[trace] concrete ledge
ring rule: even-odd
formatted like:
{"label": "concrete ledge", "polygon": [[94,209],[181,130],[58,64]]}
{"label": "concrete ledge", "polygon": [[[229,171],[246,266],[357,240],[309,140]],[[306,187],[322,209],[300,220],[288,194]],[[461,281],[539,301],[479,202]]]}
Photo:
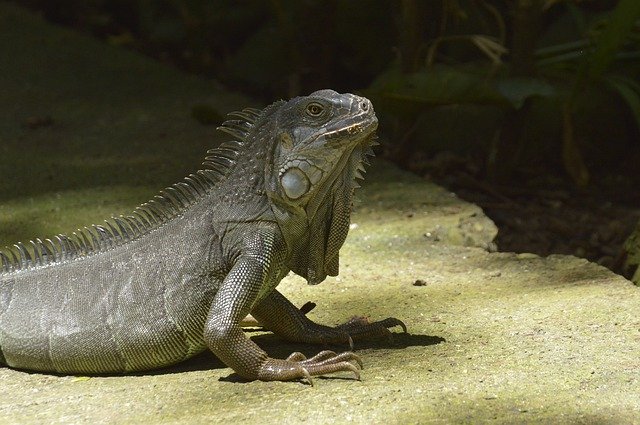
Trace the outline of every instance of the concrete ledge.
{"label": "concrete ledge", "polygon": [[[531,254],[491,253],[495,227],[476,206],[461,201],[446,191],[382,162],[375,162],[361,193],[349,237],[341,255],[341,275],[312,288],[293,276],[285,279],[280,289],[299,305],[311,300],[319,305],[309,316],[326,324],[337,324],[356,314],[378,319],[394,315],[407,323],[409,335],[396,334],[394,346],[384,341],[356,346],[365,363],[361,381],[354,381],[348,374],[316,379],[315,388],[302,383],[242,383],[212,355],[205,354],[173,368],[141,375],[94,377],[45,375],[0,368],[2,423],[310,423],[635,423],[640,422],[640,318],[640,292],[631,283],[599,266],[577,258],[556,256],[541,258]],[[0,105],[5,113],[0,119],[0,243],[76,229],[112,214],[125,212],[196,167],[205,149],[217,143],[212,130],[191,119],[190,106],[206,101],[222,112],[243,106],[246,98],[225,92],[215,84],[186,76],[138,56],[52,26],[6,3],[0,3],[1,47],[12,59],[0,82]],[[312,355],[322,347],[284,343],[265,332],[252,332],[253,338],[273,356],[285,357],[294,350]],[[51,115],[54,124],[35,129],[23,127],[25,118]]]}

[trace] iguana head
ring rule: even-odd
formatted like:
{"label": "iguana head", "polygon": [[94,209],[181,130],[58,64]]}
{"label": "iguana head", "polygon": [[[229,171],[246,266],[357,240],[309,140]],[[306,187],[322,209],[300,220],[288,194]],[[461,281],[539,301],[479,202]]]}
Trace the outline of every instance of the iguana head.
{"label": "iguana head", "polygon": [[328,275],[336,275],[338,271],[338,252],[348,233],[353,188],[357,186],[354,181],[356,177],[361,177],[362,164],[377,127],[378,121],[370,101],[366,98],[350,94],[340,94],[332,90],[321,90],[304,97],[295,98],[281,105],[274,117],[275,121],[274,130],[275,138],[270,161],[265,171],[266,190],[285,238],[294,246],[290,267],[293,271],[305,277],[312,284],[319,283]]}
{"label": "iguana head", "polygon": [[353,173],[348,167],[354,166],[349,159],[355,148],[364,148],[372,137],[377,127],[378,121],[371,103],[368,99],[351,94],[340,94],[332,90],[321,90],[304,97],[293,98],[280,108],[277,118],[277,129],[275,151],[273,157],[273,169],[268,171],[267,181],[270,181],[270,197],[282,205],[287,205],[294,209],[304,209],[308,217],[313,217],[334,183],[345,171]]}

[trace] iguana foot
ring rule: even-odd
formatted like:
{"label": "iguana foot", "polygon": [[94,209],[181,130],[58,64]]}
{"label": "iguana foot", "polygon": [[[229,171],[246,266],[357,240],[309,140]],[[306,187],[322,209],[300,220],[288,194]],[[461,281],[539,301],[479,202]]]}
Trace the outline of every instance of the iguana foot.
{"label": "iguana foot", "polygon": [[258,375],[258,379],[265,381],[272,381],[276,380],[283,381],[299,379],[305,378],[312,386],[313,382],[312,376],[315,376],[338,372],[353,372],[357,380],[360,380],[360,373],[358,368],[351,362],[355,362],[362,369],[362,362],[360,358],[352,352],[346,352],[339,354],[329,350],[325,350],[308,359],[301,352],[294,352],[286,359],[277,359],[269,358],[263,363]]}
{"label": "iguana foot", "polygon": [[387,338],[392,344],[393,340],[393,333],[388,329],[397,326],[401,326],[403,333],[407,333],[407,327],[403,322],[395,318],[389,318],[371,323],[368,318],[363,316],[355,316],[348,321],[334,328],[335,329],[347,333],[350,338],[349,342],[352,346],[352,341],[372,339]]}
{"label": "iguana foot", "polygon": [[301,342],[328,344],[339,344],[348,343],[352,350],[354,346],[354,341],[369,340],[387,338],[392,344],[393,340],[393,334],[388,328],[399,326],[407,333],[406,325],[401,321],[395,318],[389,318],[371,323],[368,318],[357,316],[342,324],[335,327],[331,327],[320,325],[310,321],[305,324],[305,328],[300,332],[300,336],[295,339]]}

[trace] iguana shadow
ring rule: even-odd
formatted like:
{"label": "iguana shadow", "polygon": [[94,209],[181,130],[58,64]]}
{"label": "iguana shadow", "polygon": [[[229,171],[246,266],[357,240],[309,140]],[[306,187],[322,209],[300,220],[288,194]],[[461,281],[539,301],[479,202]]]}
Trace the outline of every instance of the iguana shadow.
{"label": "iguana shadow", "polygon": [[[311,357],[320,351],[327,349],[339,352],[349,351],[349,345],[324,345],[286,342],[271,333],[266,333],[262,328],[250,328],[244,330],[248,333],[260,332],[261,333],[250,338],[267,352],[270,357],[279,358],[285,358],[293,352],[300,352],[306,356]],[[91,374],[92,377],[138,376],[148,376],[220,369],[228,367],[207,349],[205,351],[183,362],[167,367],[154,370],[126,373]],[[353,345],[356,353],[365,350],[389,350],[402,349],[414,346],[429,346],[447,342],[444,338],[437,336],[413,334],[393,333],[393,340],[358,341]],[[250,382],[243,379],[234,372],[229,375],[220,379],[221,381],[234,382]],[[327,376],[322,379],[353,379],[334,376]],[[69,376],[68,374],[50,373],[43,373],[52,376]],[[23,370],[24,373],[33,374],[43,374],[42,372]],[[366,363],[366,353],[361,354]],[[81,374],[77,376],[86,376]]]}
{"label": "iguana shadow", "polygon": [[[279,358],[285,358],[293,352],[300,352],[310,358],[321,350],[328,349],[338,352],[349,351],[349,345],[324,345],[287,342],[270,333],[262,333],[251,337],[270,357]],[[357,341],[354,345],[355,352],[374,349],[383,350],[393,350],[416,346],[429,346],[447,342],[444,338],[439,336],[397,333],[393,333],[393,340]],[[218,369],[227,367],[209,351],[206,351],[184,362],[166,368],[139,373],[139,375],[154,375]],[[228,377],[219,378],[223,381],[236,382],[248,382],[232,372]],[[258,332],[263,332],[262,329],[245,329],[247,333]],[[366,363],[366,353],[362,354]]]}

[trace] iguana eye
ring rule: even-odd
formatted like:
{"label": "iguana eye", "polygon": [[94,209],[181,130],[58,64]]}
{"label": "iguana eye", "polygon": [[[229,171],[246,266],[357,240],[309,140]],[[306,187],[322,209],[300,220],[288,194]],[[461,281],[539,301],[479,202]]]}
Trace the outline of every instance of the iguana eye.
{"label": "iguana eye", "polygon": [[322,105],[318,103],[311,103],[307,106],[306,111],[306,113],[312,117],[316,117],[321,115],[324,109]]}

